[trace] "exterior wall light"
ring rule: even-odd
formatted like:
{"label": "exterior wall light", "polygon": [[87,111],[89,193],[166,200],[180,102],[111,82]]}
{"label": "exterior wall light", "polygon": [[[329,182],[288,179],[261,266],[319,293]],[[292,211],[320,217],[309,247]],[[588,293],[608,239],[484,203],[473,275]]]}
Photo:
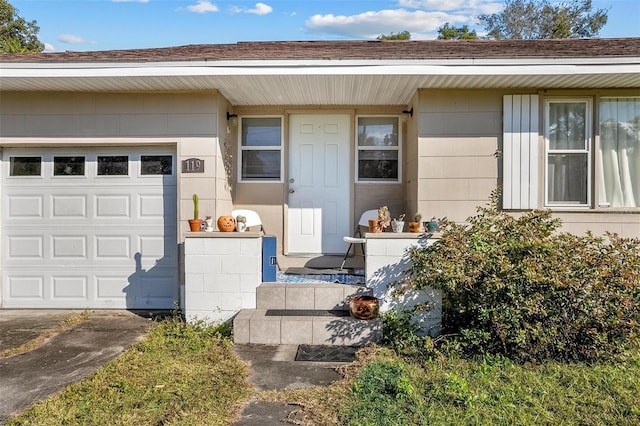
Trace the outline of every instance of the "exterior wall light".
{"label": "exterior wall light", "polygon": [[226,115],[230,125],[234,127],[237,126],[238,122],[238,115],[236,114],[231,114],[228,112],[227,111]]}

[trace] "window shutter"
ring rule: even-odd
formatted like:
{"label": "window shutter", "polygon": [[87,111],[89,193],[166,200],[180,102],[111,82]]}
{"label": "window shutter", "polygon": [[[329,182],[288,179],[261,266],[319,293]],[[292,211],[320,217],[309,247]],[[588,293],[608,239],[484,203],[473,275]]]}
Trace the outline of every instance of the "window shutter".
{"label": "window shutter", "polygon": [[538,157],[539,99],[538,95],[508,95],[503,97],[503,209],[533,209],[537,207],[538,191]]}

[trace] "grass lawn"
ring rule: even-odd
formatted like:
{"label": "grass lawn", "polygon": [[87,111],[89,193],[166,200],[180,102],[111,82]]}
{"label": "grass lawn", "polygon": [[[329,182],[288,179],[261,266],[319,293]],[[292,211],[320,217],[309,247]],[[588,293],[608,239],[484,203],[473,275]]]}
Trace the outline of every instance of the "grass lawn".
{"label": "grass lawn", "polygon": [[[518,365],[504,358],[486,358],[479,360],[466,360],[451,356],[435,356],[426,360],[404,359],[385,347],[372,346],[361,349],[358,361],[341,368],[345,379],[328,387],[277,392],[264,392],[253,396],[261,399],[285,401],[303,406],[307,425],[441,425],[462,424],[503,425],[507,424],[624,425],[640,425],[640,352],[635,352],[622,361],[594,365],[549,363],[538,365]],[[254,394],[246,379],[248,372],[244,364],[233,356],[228,326],[216,327],[187,325],[175,319],[168,319],[156,324],[147,338],[82,382],[70,386],[49,400],[36,404],[6,425],[228,425],[243,404]]]}
{"label": "grass lawn", "polygon": [[[324,389],[302,390],[269,394],[269,398],[298,403],[307,409],[308,424],[339,425],[536,425],[544,424],[583,425],[640,425],[640,351],[621,362],[594,365],[549,363],[538,365],[519,365],[503,358],[472,360],[445,357],[416,363],[398,357],[390,350],[378,347],[370,347],[361,351],[359,362],[345,369],[346,380]],[[330,411],[325,407],[336,407]]]}

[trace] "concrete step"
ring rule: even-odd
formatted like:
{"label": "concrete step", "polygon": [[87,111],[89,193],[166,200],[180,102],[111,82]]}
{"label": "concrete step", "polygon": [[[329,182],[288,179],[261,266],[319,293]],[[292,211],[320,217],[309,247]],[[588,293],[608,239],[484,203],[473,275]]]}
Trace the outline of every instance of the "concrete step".
{"label": "concrete step", "polygon": [[382,337],[382,322],[380,318],[369,320],[361,320],[348,316],[342,316],[349,311],[344,311],[339,315],[332,314],[328,311],[317,311],[318,315],[299,315],[301,308],[297,310],[284,309],[278,309],[274,315],[272,309],[248,309],[240,311],[233,321],[234,331],[234,342],[238,344],[266,344],[270,345],[293,344],[332,345],[360,346],[377,341]]}
{"label": "concrete step", "polygon": [[297,309],[336,310],[343,309],[348,310],[349,297],[353,295],[371,295],[371,290],[363,285],[328,283],[263,283],[257,288],[256,299],[256,309]]}

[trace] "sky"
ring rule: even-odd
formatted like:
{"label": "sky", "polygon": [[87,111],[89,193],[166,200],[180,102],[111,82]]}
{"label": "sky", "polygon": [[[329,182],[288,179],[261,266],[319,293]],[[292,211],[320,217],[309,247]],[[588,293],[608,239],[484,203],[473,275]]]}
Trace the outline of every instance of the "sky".
{"label": "sky", "polygon": [[[458,27],[465,25],[483,35],[483,28],[476,23],[475,16],[482,13],[495,13],[502,9],[503,0],[266,0],[260,1],[222,0],[8,0],[27,21],[35,20],[40,28],[38,37],[45,45],[45,51],[81,51],[150,48],[202,44],[234,43],[245,41],[325,40],[374,39],[380,35],[410,31],[413,40],[437,38],[437,28],[447,23]],[[604,9],[608,11],[608,21],[598,35],[603,38],[624,37],[640,37],[640,0],[593,0],[593,10]]]}

